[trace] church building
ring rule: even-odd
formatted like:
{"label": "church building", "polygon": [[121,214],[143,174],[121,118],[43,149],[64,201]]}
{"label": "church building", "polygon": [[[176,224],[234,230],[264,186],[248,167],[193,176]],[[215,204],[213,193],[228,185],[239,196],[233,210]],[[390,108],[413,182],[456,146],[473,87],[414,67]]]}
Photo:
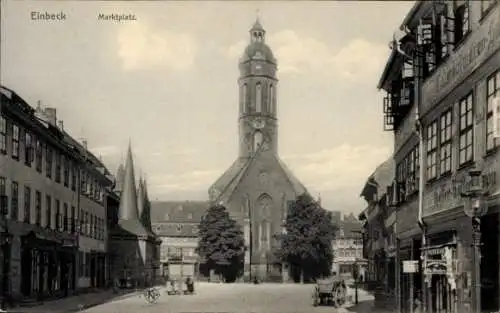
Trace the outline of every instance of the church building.
{"label": "church building", "polygon": [[279,158],[278,151],[278,132],[277,95],[278,84],[277,73],[277,61],[266,41],[266,33],[258,19],[250,30],[250,41],[239,62],[240,76],[238,80],[239,92],[239,156],[229,168],[209,189],[209,198],[212,203],[222,203],[230,213],[243,227],[248,250],[245,259],[245,275],[247,279],[257,277],[262,280],[284,281],[288,280],[288,270],[286,264],[282,264],[274,257],[274,252],[279,245],[273,236],[282,232],[288,206],[298,195],[307,193],[306,189]]}
{"label": "church building", "polygon": [[112,276],[119,279],[121,287],[144,286],[154,284],[159,270],[159,250],[161,242],[158,238],[152,231],[150,213],[150,202],[148,196],[145,179],[139,179],[138,188],[136,185],[131,147],[129,145],[125,167],[120,166],[117,174],[116,191],[120,196],[117,218],[117,222],[110,231],[110,238],[109,247],[111,256],[112,270]]}

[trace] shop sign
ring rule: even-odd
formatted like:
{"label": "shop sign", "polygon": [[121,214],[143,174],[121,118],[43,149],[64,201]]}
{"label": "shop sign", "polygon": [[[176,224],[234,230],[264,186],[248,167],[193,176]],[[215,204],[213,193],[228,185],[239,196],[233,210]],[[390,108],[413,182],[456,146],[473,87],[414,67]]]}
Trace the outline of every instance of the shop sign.
{"label": "shop sign", "polygon": [[403,273],[417,273],[418,271],[418,264],[419,266],[418,260],[404,260],[403,263]]}
{"label": "shop sign", "polygon": [[472,31],[469,38],[466,38],[463,46],[459,48],[457,52],[451,55],[447,61],[439,67],[433,75],[427,79],[422,88],[422,114],[424,114],[430,109],[444,96],[451,92],[455,87],[475,70],[493,54],[497,51],[500,46],[500,15],[497,8],[493,8],[495,12],[491,12],[483,23],[477,29]]}
{"label": "shop sign", "polygon": [[[464,200],[461,195],[462,192],[466,192],[470,186],[470,180],[466,171],[464,171],[450,178],[450,179],[439,182],[427,189],[424,196],[424,206],[423,211],[425,217],[439,212],[452,209],[463,205]],[[482,174],[482,185],[484,189],[493,192],[493,188],[497,186],[497,175],[496,171],[490,171]]]}
{"label": "shop sign", "polygon": [[448,269],[447,262],[446,260],[426,260],[424,270],[424,274],[427,275],[445,275],[448,273]]}

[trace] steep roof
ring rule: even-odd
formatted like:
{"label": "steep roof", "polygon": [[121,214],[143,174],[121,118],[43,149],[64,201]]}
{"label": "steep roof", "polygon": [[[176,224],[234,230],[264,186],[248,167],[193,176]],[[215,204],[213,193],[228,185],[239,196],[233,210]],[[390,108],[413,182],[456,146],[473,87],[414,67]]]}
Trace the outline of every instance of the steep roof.
{"label": "steep roof", "polygon": [[368,178],[361,192],[360,196],[366,196],[372,192],[376,192],[378,195],[380,197],[386,193],[387,187],[391,185],[393,180],[395,176],[395,172],[394,159],[391,157],[378,166],[375,170]]}
{"label": "steep roof", "polygon": [[180,223],[199,223],[209,206],[209,201],[151,201],[151,211],[150,215],[152,224],[155,224],[163,222]]}
{"label": "steep roof", "polygon": [[145,228],[149,231],[152,232],[151,213],[151,203],[149,199],[147,188],[147,183],[145,179],[142,180],[142,185],[144,201],[144,206],[140,216],[140,219]]}
{"label": "steep roof", "polygon": [[129,143],[125,168],[125,172],[123,186],[123,190],[120,198],[119,211],[119,216],[118,225],[126,231],[139,236],[146,236],[150,235],[143,226],[139,219],[137,191],[135,183],[134,168],[131,147]]}

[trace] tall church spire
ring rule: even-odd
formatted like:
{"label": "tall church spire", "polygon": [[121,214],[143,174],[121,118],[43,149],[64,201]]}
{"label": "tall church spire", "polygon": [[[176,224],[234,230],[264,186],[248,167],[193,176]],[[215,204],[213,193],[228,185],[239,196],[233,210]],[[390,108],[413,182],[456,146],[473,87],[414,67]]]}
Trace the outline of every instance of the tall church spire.
{"label": "tall church spire", "polygon": [[137,194],[135,181],[133,159],[132,154],[131,143],[129,142],[126,161],[125,165],[125,169],[123,185],[122,191],[120,199],[119,212],[119,220],[138,220]]}
{"label": "tall church spire", "polygon": [[250,31],[250,42],[244,52],[239,64],[240,72],[239,82],[240,90],[240,108],[239,112],[240,134],[240,157],[249,158],[262,146],[260,150],[264,155],[277,154],[277,145],[278,141],[277,132],[277,122],[276,93],[278,81],[276,76],[277,68],[276,60],[271,49],[265,42],[265,31],[258,16]]}

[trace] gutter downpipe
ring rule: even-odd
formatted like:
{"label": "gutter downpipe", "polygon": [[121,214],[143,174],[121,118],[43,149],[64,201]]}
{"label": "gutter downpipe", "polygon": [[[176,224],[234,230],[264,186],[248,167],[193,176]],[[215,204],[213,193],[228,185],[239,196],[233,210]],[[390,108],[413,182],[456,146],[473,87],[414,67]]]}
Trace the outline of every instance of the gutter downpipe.
{"label": "gutter downpipe", "polygon": [[424,181],[424,137],[421,120],[419,112],[422,105],[421,89],[422,81],[422,63],[423,53],[421,48],[418,44],[414,53],[415,74],[414,87],[416,108],[415,121],[419,144],[419,161],[418,204],[418,222],[421,232],[421,246],[419,258],[419,263],[423,266],[420,266],[422,272],[420,273],[421,277],[421,306],[422,304],[421,312],[426,313],[427,309],[427,296],[425,284],[424,264],[425,258],[424,248],[426,247],[426,225],[423,219],[424,210],[423,201],[424,190],[425,186]]}

